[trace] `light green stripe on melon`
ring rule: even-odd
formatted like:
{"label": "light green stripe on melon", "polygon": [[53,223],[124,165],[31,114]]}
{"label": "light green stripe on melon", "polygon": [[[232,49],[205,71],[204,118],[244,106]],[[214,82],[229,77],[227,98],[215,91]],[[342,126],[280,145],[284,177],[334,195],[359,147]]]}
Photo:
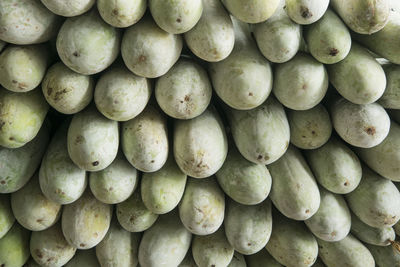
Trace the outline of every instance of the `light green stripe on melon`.
{"label": "light green stripe on melon", "polygon": [[20,148],[35,138],[42,126],[49,107],[41,92],[38,88],[34,90],[24,93],[14,93],[0,87],[0,146],[8,148]]}
{"label": "light green stripe on melon", "polygon": [[154,19],[158,26],[164,30],[171,33],[176,34],[181,34],[188,31],[196,25],[200,18],[202,14],[203,10],[203,5],[202,0],[193,0],[189,1],[181,0],[166,1],[164,0],[149,0],[149,8]]}
{"label": "light green stripe on melon", "polygon": [[115,217],[111,221],[110,227],[106,235],[102,241],[96,246],[96,252],[97,258],[103,267],[111,267],[115,266],[122,267],[136,267],[138,264],[138,249],[140,241],[141,235],[140,233],[133,233],[129,232],[122,228]]}
{"label": "light green stripe on melon", "polygon": [[11,193],[17,191],[27,183],[37,169],[41,161],[47,147],[47,144],[49,140],[49,135],[48,128],[45,124],[34,139],[25,145],[19,148],[9,149],[11,148],[0,147],[0,162],[2,163],[0,166],[0,193]]}
{"label": "light green stripe on melon", "polygon": [[141,240],[138,253],[140,266],[146,267],[171,266],[177,266],[182,262],[190,247],[192,236],[190,232],[183,226],[179,218],[177,211],[175,211],[161,216],[153,226],[149,230],[145,231]]}
{"label": "light green stripe on melon", "polygon": [[42,160],[39,172],[39,181],[42,192],[47,198],[62,205],[69,204],[77,200],[83,193],[87,185],[87,176],[86,172],[73,163],[68,153],[67,144],[67,139],[68,121],[66,121],[56,132],[52,139]]}
{"label": "light green stripe on melon", "polygon": [[222,0],[222,2],[230,13],[237,18],[244,22],[249,23],[258,23],[262,22],[266,20],[273,15],[277,8],[279,4],[280,0],[255,0],[251,1],[231,0]]}
{"label": "light green stripe on melon", "polygon": [[47,267],[53,267],[62,266],[65,264],[75,255],[76,249],[68,243],[63,235],[61,227],[61,223],[58,223],[43,231],[37,231],[32,233],[30,241],[30,248],[31,254],[34,260],[41,265]]}
{"label": "light green stripe on melon", "polygon": [[306,220],[316,213],[320,205],[320,193],[314,177],[306,162],[298,149],[292,146],[291,145],[284,155],[278,160],[268,166],[272,177],[272,189],[270,195],[271,199],[275,206],[281,213],[290,218],[296,220]]}
{"label": "light green stripe on melon", "polygon": [[171,154],[162,168],[156,172],[150,173],[145,173],[142,175],[141,186],[141,194],[144,204],[148,209],[157,214],[163,214],[172,211],[180,202],[185,189],[187,179],[187,175],[180,170]]}
{"label": "light green stripe on melon", "polygon": [[320,104],[310,109],[302,111],[288,110],[288,118],[290,127],[291,143],[299,148],[304,149],[316,149],[320,147],[326,143],[330,137],[332,132],[332,126],[330,117],[328,112],[324,106]]}
{"label": "light green stripe on melon", "polygon": [[377,32],[383,28],[388,21],[389,15],[389,0],[331,0],[330,4],[332,7],[344,21],[350,29],[361,34],[371,34]]}
{"label": "light green stripe on melon", "polygon": [[88,171],[96,171],[103,170],[111,164],[117,155],[119,143],[119,133],[118,122],[107,119],[96,109],[93,104],[84,110],[74,115],[69,126],[67,136],[68,152],[71,159],[79,168]]}
{"label": "light green stripe on melon", "polygon": [[217,172],[223,164],[227,156],[228,146],[225,128],[217,111],[212,105],[198,117],[188,120],[177,120],[174,122],[173,147],[174,157],[178,165],[183,172],[191,177],[200,178],[204,178],[209,177]]}
{"label": "light green stripe on melon", "polygon": [[234,253],[234,249],[229,243],[225,235],[224,229],[221,227],[219,230],[212,234],[204,236],[194,236],[192,244],[192,251],[193,257],[195,261],[198,266],[227,266],[233,258]]}
{"label": "light green stripe on melon", "polygon": [[94,247],[99,243],[100,243],[106,234],[109,228],[112,215],[112,206],[102,203],[96,199],[90,191],[91,190],[86,190],[82,197],[73,203],[65,206],[63,210],[61,222],[62,226],[62,231],[68,243],[76,248],[86,250]]}
{"label": "light green stripe on melon", "polygon": [[245,159],[239,152],[233,144],[229,151],[226,159],[222,167],[216,174],[217,179],[225,194],[226,194],[237,202],[246,205],[252,205],[260,203],[266,199],[271,189],[272,179],[268,169],[265,165],[256,164]]}
{"label": "light green stripe on melon", "polygon": [[328,7],[330,0],[286,0],[286,9],[288,14],[292,20],[299,24],[311,24],[320,20],[325,13]]}
{"label": "light green stripe on melon", "polygon": [[192,29],[184,34],[185,40],[190,50],[198,57],[206,61],[215,62],[225,59],[231,52],[234,46],[234,33],[232,21],[228,13],[223,6],[220,0],[203,0],[204,4],[204,9],[201,18]]}
{"label": "light green stripe on melon", "polygon": [[342,240],[337,242],[328,242],[318,239],[319,255],[325,264],[330,267],[341,267],[345,266],[358,267],[374,267],[375,263],[374,259],[370,252],[360,241],[350,234]]}
{"label": "light green stripe on melon", "polygon": [[[363,34],[354,34],[353,38],[358,41],[362,44],[369,49],[391,61],[396,64],[400,64],[400,54],[398,53],[398,49],[400,45],[400,41],[398,37],[400,33],[400,6],[398,1],[394,0],[389,0],[390,4],[388,23],[380,30],[374,33],[369,35]],[[385,2],[386,0],[381,1],[375,1],[378,2]]]}
{"label": "light green stripe on melon", "polygon": [[168,155],[169,148],[167,132],[166,117],[158,109],[148,104],[145,109],[139,115],[132,119],[123,123],[122,126],[121,143],[123,152],[128,161],[137,169],[144,172],[154,172],[160,169],[166,162]]}
{"label": "light green stripe on melon", "polygon": [[400,193],[392,181],[386,179],[372,171],[366,167],[363,167],[363,175],[360,184],[354,191],[346,195],[346,199],[349,206],[353,213],[362,221],[372,227],[390,227],[399,221],[400,217],[400,197]]}
{"label": "light green stripe on melon", "polygon": [[351,230],[352,234],[362,241],[369,244],[379,246],[387,246],[391,244],[395,239],[396,234],[393,228],[389,226],[382,227],[378,228],[369,226],[360,220],[356,215],[352,214],[351,219]]}
{"label": "light green stripe on melon", "polygon": [[7,234],[0,239],[0,266],[2,265],[6,267],[21,267],[28,259],[30,255],[29,248],[30,231],[27,230],[17,223],[16,222],[10,230],[9,230]]}
{"label": "light green stripe on melon", "polygon": [[355,151],[362,160],[372,169],[384,177],[393,181],[400,181],[400,125],[392,120],[389,132],[387,136],[383,142],[376,146],[371,148],[356,148]]}
{"label": "light green stripe on melon", "polygon": [[319,61],[325,64],[334,64],[344,59],[350,51],[352,43],[350,33],[346,26],[342,21],[332,10],[328,9],[322,18],[315,23],[307,27],[304,34],[311,54]]}
{"label": "light green stripe on melon", "polygon": [[13,225],[15,221],[15,218],[12,212],[9,195],[4,194],[0,194],[0,239],[10,230]]}
{"label": "light green stripe on melon", "polygon": [[300,48],[301,38],[301,26],[290,19],[284,8],[285,4],[285,0],[281,0],[279,5],[273,16],[264,22],[253,25],[253,33],[259,49],[262,54],[270,61],[276,63],[283,63],[293,58]]}
{"label": "light green stripe on melon", "polygon": [[201,179],[190,178],[187,183],[184,195],[179,205],[179,215],[184,226],[191,232],[197,235],[207,235],[216,232],[222,224],[224,219],[225,205],[225,195],[219,187],[214,176],[212,177]]}
{"label": "light green stripe on melon", "polygon": [[146,10],[147,6],[147,0],[139,0],[135,1],[125,0],[118,0],[114,1],[104,0],[97,0],[97,7],[102,18],[109,24],[115,27],[119,27],[121,28],[128,27],[138,22],[143,16]]}
{"label": "light green stripe on melon", "polygon": [[117,204],[116,208],[116,212],[117,218],[121,226],[126,230],[130,232],[141,232],[145,231],[151,227],[156,221],[159,216],[148,209],[147,209],[142,200],[140,190],[140,186],[128,199],[123,202]]}
{"label": "light green stripe on melon", "polygon": [[289,144],[290,132],[288,121],[284,110],[282,106],[274,97],[270,96],[263,104],[252,110],[241,111],[233,109],[226,108],[225,113],[227,115],[234,141],[238,149],[244,158],[254,163],[263,165],[270,164],[280,158],[285,152]]}
{"label": "light green stripe on melon", "polygon": [[328,87],[328,74],[324,65],[316,60],[311,56],[305,53],[299,53],[289,61],[282,64],[277,65],[275,69],[274,78],[273,93],[282,104],[290,109],[299,110],[307,110],[312,108],[319,104],[326,94]]}
{"label": "light green stripe on melon", "polygon": [[271,201],[266,200],[260,204],[248,206],[237,203],[231,200],[228,203],[226,213],[224,220],[225,232],[227,238],[229,242],[235,250],[245,255],[253,254],[264,248],[270,237],[272,229],[272,224]]}
{"label": "light green stripe on melon", "polygon": [[356,104],[365,104],[372,103],[379,99],[384,92],[386,85],[386,76],[381,66],[366,49],[356,43],[353,43],[350,51],[346,58],[339,62],[327,66],[330,81],[332,84],[341,95],[348,100]]}
{"label": "light green stripe on melon", "polygon": [[250,35],[250,26],[241,22],[236,19],[232,18],[235,34],[235,44],[232,53],[223,61],[211,63],[209,71],[215,92],[226,104],[235,109],[242,110],[249,110],[257,107],[263,103],[271,93],[273,76],[271,65],[262,55],[258,50]]}
{"label": "light green stripe on melon", "polygon": [[323,240],[331,242],[339,241],[346,237],[350,231],[352,223],[350,211],[343,197],[339,195],[334,194],[322,188],[319,188],[321,197],[321,203],[319,208],[317,212],[310,218],[305,221],[305,223],[312,233],[317,237]]}
{"label": "light green stripe on melon", "polygon": [[317,149],[305,151],[306,157],[312,171],[318,183],[331,192],[338,194],[347,194],[354,190],[358,185],[361,179],[362,173],[360,162],[355,153],[342,141],[336,137],[332,136],[330,140],[324,145]]}
{"label": "light green stripe on melon", "polygon": [[316,239],[306,227],[303,222],[296,221],[289,219],[282,215],[277,211],[273,211],[273,227],[271,237],[266,246],[267,251],[273,256],[276,261],[288,267],[308,267],[313,265],[317,258],[318,254],[318,247]]}

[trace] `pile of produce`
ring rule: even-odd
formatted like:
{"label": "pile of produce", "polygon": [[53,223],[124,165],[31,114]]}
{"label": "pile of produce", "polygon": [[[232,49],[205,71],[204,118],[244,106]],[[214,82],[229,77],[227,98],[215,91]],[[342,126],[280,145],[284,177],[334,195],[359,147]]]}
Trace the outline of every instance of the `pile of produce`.
{"label": "pile of produce", "polygon": [[194,267],[277,267],[327,266],[332,267],[400,267],[400,244],[396,240],[400,232],[400,64],[400,0],[0,0],[0,267],[42,266],[51,267]]}

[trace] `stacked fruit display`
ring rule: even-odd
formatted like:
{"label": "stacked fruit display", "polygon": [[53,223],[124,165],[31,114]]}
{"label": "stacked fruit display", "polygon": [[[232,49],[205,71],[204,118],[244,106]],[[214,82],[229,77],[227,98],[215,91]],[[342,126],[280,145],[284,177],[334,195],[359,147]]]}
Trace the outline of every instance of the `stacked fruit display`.
{"label": "stacked fruit display", "polygon": [[152,267],[198,266],[203,267],[323,266],[400,267],[400,246],[395,236],[400,232],[400,65],[400,0],[68,0],[0,0],[0,267],[36,266],[117,267],[133,266]]}

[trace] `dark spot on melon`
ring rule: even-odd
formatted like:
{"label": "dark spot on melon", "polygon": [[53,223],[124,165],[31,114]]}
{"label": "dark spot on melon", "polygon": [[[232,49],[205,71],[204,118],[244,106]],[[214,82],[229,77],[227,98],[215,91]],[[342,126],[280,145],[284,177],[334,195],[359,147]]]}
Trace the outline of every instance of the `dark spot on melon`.
{"label": "dark spot on melon", "polygon": [[80,135],[78,135],[75,140],[75,145],[77,145],[83,143],[84,139],[84,137]]}
{"label": "dark spot on melon", "polygon": [[87,246],[83,243],[82,243],[78,246],[83,247]]}
{"label": "dark spot on melon", "polygon": [[335,48],[331,48],[329,54],[331,56],[336,56],[339,52],[339,50]]}
{"label": "dark spot on melon", "polygon": [[376,128],[372,126],[368,127],[365,129],[365,132],[369,135],[374,135],[376,132]]}
{"label": "dark spot on melon", "polygon": [[253,96],[253,93],[252,92],[248,92],[250,93],[247,95],[252,96]]}
{"label": "dark spot on melon", "polygon": [[196,207],[195,206],[196,211],[201,212],[199,213],[203,213],[203,212],[200,208]]}
{"label": "dark spot on melon", "polygon": [[55,101],[57,101],[61,99],[63,94],[69,93],[68,92],[68,91],[65,87],[63,90],[59,91],[56,92],[54,98]]}
{"label": "dark spot on melon", "polygon": [[178,19],[176,20],[179,24],[181,22],[181,18],[177,18]]}
{"label": "dark spot on melon", "polygon": [[39,258],[43,258],[43,256],[42,252],[38,249],[37,250],[36,248],[35,253],[38,257]]}
{"label": "dark spot on melon", "polygon": [[113,15],[118,15],[119,13],[117,9],[113,9],[112,11]]}
{"label": "dark spot on melon", "polygon": [[96,161],[91,164],[94,166],[98,166],[99,165],[99,161]]}
{"label": "dark spot on melon", "polygon": [[51,95],[53,90],[53,88],[49,87],[47,90],[47,95]]}
{"label": "dark spot on melon", "polygon": [[308,208],[305,212],[306,214],[310,213],[310,210]]}
{"label": "dark spot on melon", "polygon": [[146,61],[146,57],[143,55],[142,55],[138,58],[139,62],[143,62]]}
{"label": "dark spot on melon", "polygon": [[73,54],[73,56],[78,57],[80,56],[79,52],[77,51],[76,50]]}
{"label": "dark spot on melon", "polygon": [[305,19],[311,18],[313,15],[312,13],[307,7],[301,6],[300,9],[301,16]]}
{"label": "dark spot on melon", "polygon": [[27,87],[28,86],[24,83],[18,83],[18,88],[21,90],[25,90]]}
{"label": "dark spot on melon", "polygon": [[13,82],[14,84],[18,82],[16,80],[12,80],[12,84]]}

